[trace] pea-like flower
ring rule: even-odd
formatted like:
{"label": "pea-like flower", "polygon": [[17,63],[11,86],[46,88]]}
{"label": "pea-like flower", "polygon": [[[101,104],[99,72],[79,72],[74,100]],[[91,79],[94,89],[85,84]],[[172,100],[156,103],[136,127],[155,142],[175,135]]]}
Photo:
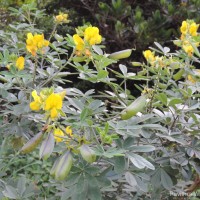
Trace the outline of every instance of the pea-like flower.
{"label": "pea-like flower", "polygon": [[143,52],[143,54],[146,60],[151,63],[151,62],[155,61],[155,57],[153,52],[149,50],[147,50]]}
{"label": "pea-like flower", "polygon": [[32,32],[27,34],[26,47],[28,51],[29,52],[34,56],[36,56],[37,51],[39,50],[43,50],[43,48],[48,46],[49,45],[49,41],[48,41],[44,39],[44,35],[43,34],[39,35],[41,34],[37,34],[33,36]]}
{"label": "pea-like flower", "polygon": [[192,56],[192,55],[194,51],[194,47],[193,49],[192,45],[183,45],[183,50],[189,55],[187,56]]}
{"label": "pea-like flower", "polygon": [[96,44],[100,44],[102,40],[102,36],[99,33],[99,29],[96,27],[87,27],[84,32],[83,35],[83,39],[80,35],[76,34],[73,35],[73,39],[76,46],[77,54],[78,55],[85,54],[86,56],[90,56],[91,54],[90,49],[89,51],[90,47],[91,46]]}
{"label": "pea-like flower", "polygon": [[45,111],[46,117],[49,118],[49,117],[53,120],[54,120],[59,117],[59,113],[62,117],[64,114],[61,109],[62,109],[62,102],[66,94],[66,91],[63,91],[59,93],[55,93],[53,92],[53,88],[45,88],[41,90],[40,95],[37,94],[36,90],[32,91],[32,96],[34,100],[34,101],[31,102],[30,105],[31,110],[36,111],[42,110]]}
{"label": "pea-like flower", "polygon": [[89,27],[85,29],[84,36],[84,40],[86,41],[91,45],[100,44],[102,40],[102,36],[100,35],[99,34],[99,29],[96,27]]}
{"label": "pea-like flower", "polygon": [[[197,77],[200,78],[200,70],[199,69],[195,69],[193,71],[195,75],[195,76],[189,74],[187,77],[188,80],[191,84],[195,84],[198,80],[197,80]],[[197,76],[195,77],[195,76]]]}
{"label": "pea-like flower", "polygon": [[197,31],[199,27],[199,23],[197,26],[197,24],[193,22],[190,26],[189,33],[193,36],[197,36]]}
{"label": "pea-like flower", "polygon": [[53,93],[46,99],[45,104],[44,110],[47,111],[51,112],[50,113],[50,117],[53,119],[57,118],[62,107],[62,99],[61,95]]}
{"label": "pea-like flower", "polygon": [[68,14],[61,13],[55,17],[55,22],[59,24],[65,23],[69,23],[68,16]]}
{"label": "pea-like flower", "polygon": [[61,129],[57,128],[53,130],[55,131],[53,132],[55,140],[57,141],[55,142],[62,142],[63,140],[63,138],[62,138],[64,135],[63,131]]}
{"label": "pea-like flower", "polygon": [[30,103],[30,106],[31,110],[35,111],[39,111],[41,108],[42,104],[42,100],[40,96],[38,95],[36,90],[32,91],[32,96],[34,100],[34,101]]}
{"label": "pea-like flower", "polygon": [[183,20],[182,25],[180,28],[182,34],[186,35],[188,28],[188,24],[185,20],[184,22]]}
{"label": "pea-like flower", "polygon": [[24,69],[24,65],[25,61],[24,57],[20,56],[16,61],[16,66],[18,70],[23,70]]}
{"label": "pea-like flower", "polygon": [[83,40],[78,34],[74,34],[76,35],[73,35],[73,39],[76,46],[76,50],[81,51],[84,49],[84,45],[85,45]]}
{"label": "pea-like flower", "polygon": [[65,130],[67,134],[71,137],[73,136],[71,127],[69,126],[67,126]]}
{"label": "pea-like flower", "polygon": [[188,21],[184,21],[183,20],[182,25],[180,28],[181,34],[182,32],[181,39],[182,40],[184,40],[187,34],[190,36],[197,36],[198,34],[197,29],[198,31],[199,25],[200,24],[196,24],[194,21],[190,20],[186,20]]}

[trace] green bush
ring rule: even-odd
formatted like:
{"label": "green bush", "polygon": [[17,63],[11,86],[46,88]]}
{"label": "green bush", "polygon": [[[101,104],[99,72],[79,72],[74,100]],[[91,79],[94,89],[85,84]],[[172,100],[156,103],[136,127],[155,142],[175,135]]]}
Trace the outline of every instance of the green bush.
{"label": "green bush", "polygon": [[[66,32],[63,36],[56,33],[57,28],[69,22],[70,16],[66,13],[60,13],[52,19],[53,26],[48,38],[35,24],[43,16],[44,12],[31,5],[23,5],[20,9],[11,9],[14,15],[26,20],[10,26],[10,30],[2,31],[0,35],[1,40],[0,59],[1,70],[0,75],[0,97],[1,104],[0,123],[1,143],[0,156],[1,160],[0,193],[2,199],[59,199],[63,200],[129,199],[168,199],[178,195],[192,197],[198,189],[199,173],[199,120],[199,99],[200,71],[194,67],[199,63],[200,54],[198,49],[200,40],[198,29],[199,25],[192,20],[183,21],[180,29],[181,35],[174,42],[177,50],[173,51],[155,41],[153,49],[142,51],[145,61],[133,60],[132,67],[141,67],[141,71],[136,74],[131,72],[128,67],[118,63],[122,59],[128,59],[133,49],[129,49],[108,54],[102,44],[103,34],[97,27],[87,24],[76,28],[74,36]],[[84,92],[78,88],[68,86],[71,76],[86,81],[91,88]],[[127,81],[137,88],[139,95],[132,94],[127,86]],[[107,88],[103,91],[92,89],[101,82]]]}

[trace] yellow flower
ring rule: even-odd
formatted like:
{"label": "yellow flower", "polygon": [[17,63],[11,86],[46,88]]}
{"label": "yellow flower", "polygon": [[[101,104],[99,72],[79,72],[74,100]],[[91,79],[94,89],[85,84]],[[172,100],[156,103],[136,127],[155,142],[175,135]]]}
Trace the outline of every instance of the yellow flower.
{"label": "yellow flower", "polygon": [[16,61],[16,66],[18,69],[19,70],[23,70],[24,69],[24,65],[25,61],[24,57],[20,56]]}
{"label": "yellow flower", "polygon": [[77,34],[74,34],[73,37],[74,42],[76,46],[76,50],[81,51],[84,49],[84,42],[82,38]]}
{"label": "yellow flower", "polygon": [[155,61],[155,58],[154,53],[149,50],[147,50],[143,52],[143,54],[147,61],[151,63],[151,62]]}
{"label": "yellow flower", "polygon": [[182,34],[186,35],[188,28],[188,24],[185,20],[184,22],[183,20],[182,25],[180,29]]}
{"label": "yellow flower", "polygon": [[182,24],[182,26],[180,28],[181,34],[182,32],[181,39],[182,41],[188,33],[190,36],[197,36],[198,33],[197,32],[199,26],[200,25],[195,23],[195,22],[188,20],[187,21],[183,21]]}
{"label": "yellow flower", "polygon": [[43,48],[43,47],[47,47],[49,45],[49,41],[48,41],[44,39],[44,35],[43,34],[39,35],[41,34],[37,34],[33,36],[33,34],[32,33],[28,33],[27,36],[26,45],[27,51],[31,53],[34,56],[36,56],[37,51]]}
{"label": "yellow flower", "polygon": [[42,100],[40,96],[39,97],[36,91],[37,90],[35,90],[33,91],[32,92],[32,96],[34,100],[34,101],[30,103],[30,107],[32,109],[30,110],[39,111],[42,105]]}
{"label": "yellow flower", "polygon": [[84,40],[86,41],[91,45],[93,45],[101,43],[102,39],[102,37],[103,36],[99,35],[99,29],[96,27],[89,27],[85,29],[84,36]]}
{"label": "yellow flower", "polygon": [[189,33],[193,36],[197,36],[197,32],[199,25],[199,23],[197,26],[197,24],[193,22],[190,26],[189,31]]}
{"label": "yellow flower", "polygon": [[[189,75],[187,77],[189,82],[192,82],[190,83],[195,84],[197,82],[197,78],[193,77],[195,76]],[[194,69],[193,72],[194,72],[196,76],[200,77],[200,70],[198,69]]]}
{"label": "yellow flower", "polygon": [[61,95],[53,93],[46,99],[45,104],[44,110],[47,111],[51,112],[50,113],[50,117],[53,119],[58,117],[59,111],[60,109],[61,111],[62,105],[62,99]]}
{"label": "yellow flower", "polygon": [[68,23],[69,22],[68,18],[68,14],[61,13],[55,17],[55,19],[56,23],[60,24],[64,23]]}
{"label": "yellow flower", "polygon": [[196,83],[196,79],[195,78],[194,79],[192,75],[188,75],[187,77],[189,82],[194,83],[192,84]]}
{"label": "yellow flower", "polygon": [[71,138],[73,136],[71,127],[69,126],[67,126],[65,130],[68,135],[70,135]]}
{"label": "yellow flower", "polygon": [[193,45],[183,45],[183,48],[186,53],[190,56],[192,56],[192,55],[194,51],[193,47],[191,46]]}
{"label": "yellow flower", "polygon": [[57,142],[62,142],[63,140],[63,138],[62,138],[64,135],[63,131],[61,129],[57,128],[53,130],[55,131],[54,132],[53,135],[54,133],[54,137],[56,141]]}

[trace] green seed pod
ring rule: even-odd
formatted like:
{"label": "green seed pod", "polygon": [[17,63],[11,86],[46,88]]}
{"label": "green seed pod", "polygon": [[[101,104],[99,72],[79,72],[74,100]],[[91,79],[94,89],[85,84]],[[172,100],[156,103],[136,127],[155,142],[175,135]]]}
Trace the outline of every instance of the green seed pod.
{"label": "green seed pod", "polygon": [[96,156],[93,150],[87,145],[84,144],[79,148],[82,158],[89,163],[92,163],[96,160]]}
{"label": "green seed pod", "polygon": [[124,120],[130,119],[131,117],[136,115],[137,113],[142,111],[145,107],[147,102],[147,96],[145,95],[143,95],[139,97],[126,108],[121,112],[121,119]]}
{"label": "green seed pod", "polygon": [[138,62],[131,62],[131,64],[135,67],[142,66],[142,63]]}
{"label": "green seed pod", "polygon": [[128,49],[120,51],[110,54],[108,57],[109,58],[117,60],[127,58],[131,55],[132,51],[132,49]]}
{"label": "green seed pod", "polygon": [[55,176],[56,169],[60,160],[60,158],[57,158],[54,163],[50,171],[50,175],[53,176]]}
{"label": "green seed pod", "polygon": [[20,151],[20,152],[25,154],[28,153],[32,152],[39,144],[42,140],[43,138],[43,132],[40,132],[37,134],[32,138],[24,145]]}
{"label": "green seed pod", "polygon": [[159,83],[158,82],[158,87],[162,89],[166,89],[167,88],[167,84]]}
{"label": "green seed pod", "polygon": [[57,34],[54,35],[54,36],[57,41],[59,42],[63,42],[64,38],[61,36]]}
{"label": "green seed pod", "polygon": [[183,74],[184,74],[184,70],[182,69],[180,69],[177,73],[173,75],[173,79],[176,81],[180,80],[181,79]]}
{"label": "green seed pod", "polygon": [[43,158],[45,160],[49,158],[52,153],[54,148],[55,140],[53,134],[50,132],[47,137],[42,143],[42,144],[40,148],[40,152],[39,153],[40,159]]}
{"label": "green seed pod", "polygon": [[[61,156],[60,160],[58,162],[55,167],[55,179],[58,180],[64,180],[66,178],[70,171],[73,163],[73,159],[72,155],[70,151],[67,152]],[[54,170],[52,170],[53,175],[54,174]]]}

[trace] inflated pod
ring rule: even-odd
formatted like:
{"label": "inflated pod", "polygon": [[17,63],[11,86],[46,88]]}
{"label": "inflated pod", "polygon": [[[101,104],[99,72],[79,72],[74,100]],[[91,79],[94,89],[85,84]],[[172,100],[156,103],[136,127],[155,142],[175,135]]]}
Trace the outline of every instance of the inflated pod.
{"label": "inflated pod", "polygon": [[50,175],[54,177],[55,177],[55,175],[56,169],[60,160],[60,158],[57,158],[54,163],[50,171]]}
{"label": "inflated pod", "polygon": [[[73,159],[72,155],[70,151],[67,152],[61,156],[60,160],[58,162],[55,167],[55,179],[58,180],[64,180],[66,178],[70,171],[73,163]],[[54,174],[54,172],[52,169],[52,173]]]}
{"label": "inflated pod", "polygon": [[127,58],[131,55],[132,51],[132,49],[128,49],[120,51],[110,54],[108,57],[109,58],[117,60]]}
{"label": "inflated pod", "polygon": [[43,138],[43,132],[40,132],[37,134],[32,138],[24,145],[20,151],[20,152],[26,154],[24,153],[29,153],[33,151],[39,144],[42,140]]}
{"label": "inflated pod", "polygon": [[173,79],[176,81],[180,80],[182,77],[184,73],[184,70],[182,69],[180,69],[177,73],[173,75]]}
{"label": "inflated pod", "polygon": [[139,97],[126,108],[121,112],[121,119],[124,120],[130,119],[130,118],[134,116],[139,112],[143,111],[144,107],[145,108],[147,101],[147,95],[143,95]]}
{"label": "inflated pod", "polygon": [[82,158],[89,163],[93,163],[96,159],[96,157],[95,153],[88,145],[84,144],[79,148]]}

